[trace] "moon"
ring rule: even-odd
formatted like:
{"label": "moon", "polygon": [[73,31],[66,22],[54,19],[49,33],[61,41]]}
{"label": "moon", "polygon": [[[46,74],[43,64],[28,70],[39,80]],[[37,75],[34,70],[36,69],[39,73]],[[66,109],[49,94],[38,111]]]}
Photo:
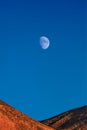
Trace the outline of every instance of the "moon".
{"label": "moon", "polygon": [[47,49],[49,47],[50,43],[49,39],[45,36],[41,36],[40,39],[40,44],[42,49]]}

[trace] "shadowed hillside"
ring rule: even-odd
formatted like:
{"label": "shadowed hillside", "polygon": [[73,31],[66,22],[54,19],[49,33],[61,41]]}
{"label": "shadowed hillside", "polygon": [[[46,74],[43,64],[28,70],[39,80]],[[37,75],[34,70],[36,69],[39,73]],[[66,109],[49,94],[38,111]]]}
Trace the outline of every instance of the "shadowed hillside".
{"label": "shadowed hillside", "polygon": [[74,109],[72,110],[64,113],[60,115],[56,116],[46,120],[40,122],[46,125],[56,129],[57,130],[87,130],[87,106],[84,106],[76,109]]}

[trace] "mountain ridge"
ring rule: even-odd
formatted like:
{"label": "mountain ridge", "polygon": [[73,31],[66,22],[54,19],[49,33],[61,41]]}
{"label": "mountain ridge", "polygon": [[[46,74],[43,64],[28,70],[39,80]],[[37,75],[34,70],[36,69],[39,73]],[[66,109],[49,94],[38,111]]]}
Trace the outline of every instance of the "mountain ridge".
{"label": "mountain ridge", "polygon": [[53,130],[55,129],[51,128],[50,127],[39,122],[26,115],[19,111],[14,108],[6,103],[0,100],[0,130]]}
{"label": "mountain ridge", "polygon": [[79,107],[68,111],[58,115],[42,121],[40,122],[46,125],[56,129],[57,130],[62,130],[60,129],[65,130],[75,130],[73,129],[78,130],[78,129],[81,130],[87,130],[87,105],[81,107]]}
{"label": "mountain ridge", "polygon": [[24,114],[21,112],[15,109],[15,108],[0,100],[0,130],[87,130],[87,105],[77,108],[73,109],[63,113],[50,118],[45,120],[39,121],[33,119],[25,114]]}

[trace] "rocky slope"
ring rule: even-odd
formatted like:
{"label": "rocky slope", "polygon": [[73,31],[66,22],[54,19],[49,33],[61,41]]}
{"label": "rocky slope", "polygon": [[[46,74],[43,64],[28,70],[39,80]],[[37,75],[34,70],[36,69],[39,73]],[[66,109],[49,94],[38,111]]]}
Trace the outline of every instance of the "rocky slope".
{"label": "rocky slope", "polygon": [[40,123],[41,122],[36,121],[22,113],[12,107],[8,105],[2,101],[0,101],[0,130],[54,130],[54,129],[49,127],[45,125]]}
{"label": "rocky slope", "polygon": [[40,122],[46,125],[56,129],[57,130],[87,130],[87,106],[83,106],[83,107],[71,110],[71,111],[66,112],[62,114],[51,118],[46,120]]}
{"label": "rocky slope", "polygon": [[40,122],[35,120],[31,118],[19,111],[12,107],[0,100],[0,130],[87,130],[87,106],[84,106],[80,108],[74,109],[70,111],[64,113],[60,115],[58,115],[49,119],[41,121]]}

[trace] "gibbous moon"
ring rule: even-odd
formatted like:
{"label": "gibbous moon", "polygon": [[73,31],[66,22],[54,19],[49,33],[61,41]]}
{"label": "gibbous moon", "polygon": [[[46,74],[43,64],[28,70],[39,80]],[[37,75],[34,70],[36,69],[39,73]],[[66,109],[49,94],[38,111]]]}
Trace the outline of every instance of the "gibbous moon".
{"label": "gibbous moon", "polygon": [[42,48],[43,49],[47,49],[49,47],[50,43],[49,39],[47,37],[43,36],[41,36],[40,39],[40,44]]}

